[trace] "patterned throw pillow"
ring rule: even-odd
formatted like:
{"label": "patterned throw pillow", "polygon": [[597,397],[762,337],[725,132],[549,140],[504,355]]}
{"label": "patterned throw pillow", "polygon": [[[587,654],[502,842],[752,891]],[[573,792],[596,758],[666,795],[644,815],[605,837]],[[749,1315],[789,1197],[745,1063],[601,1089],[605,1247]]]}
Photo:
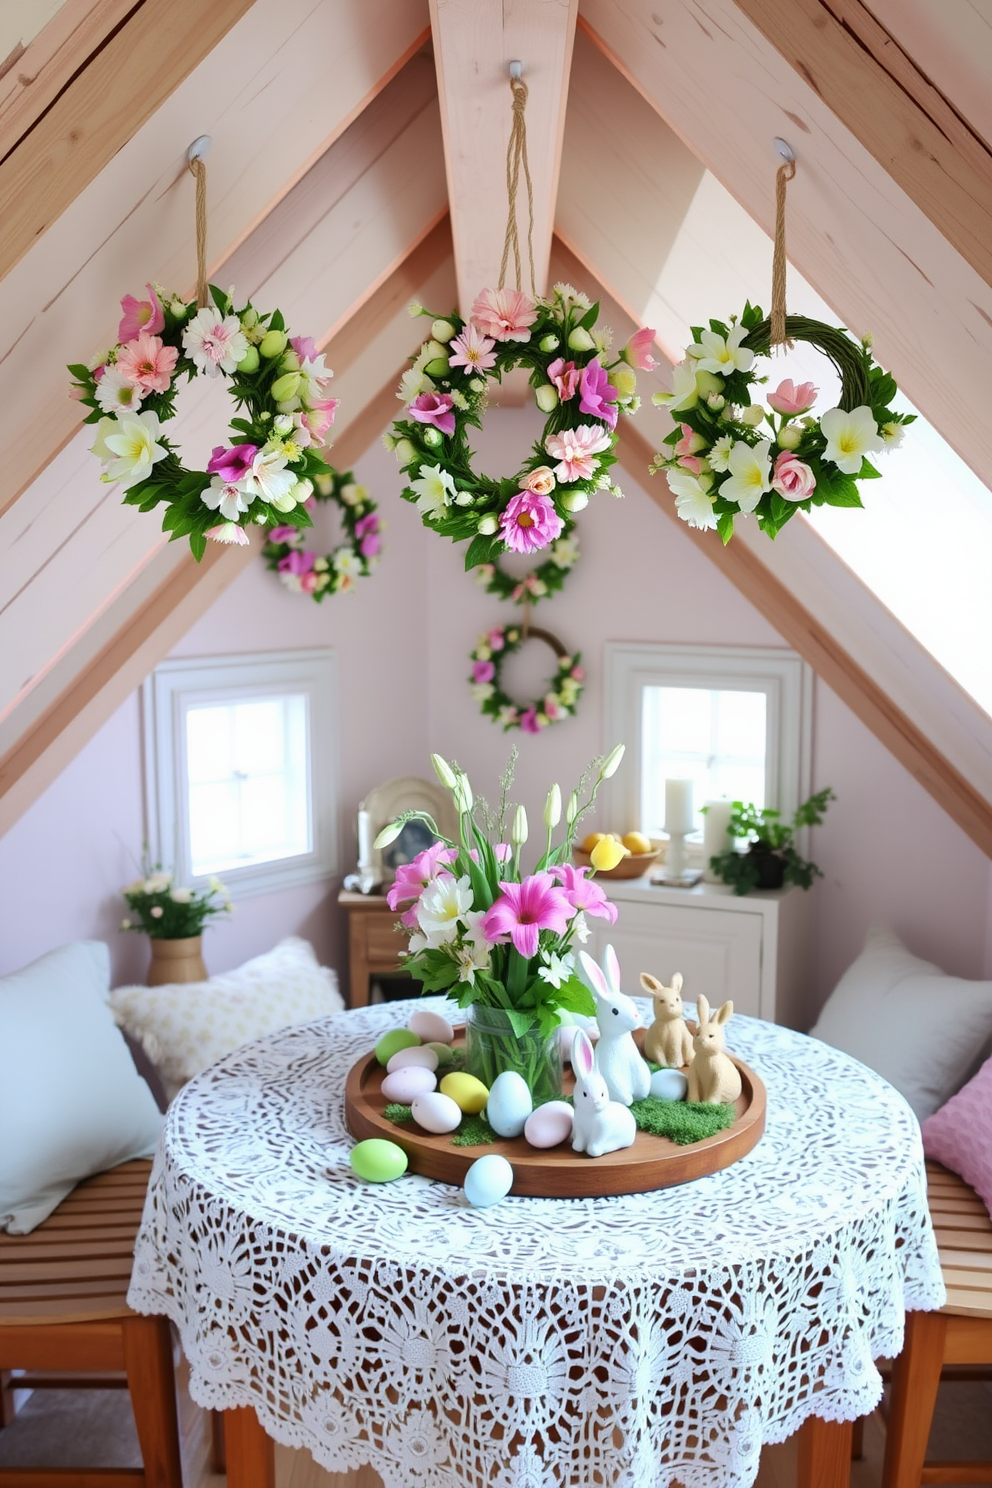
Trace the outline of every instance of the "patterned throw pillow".
{"label": "patterned throw pillow", "polygon": [[292,936],[280,942],[272,951],[254,958],[236,969],[197,983],[122,987],[111,992],[110,1001],[116,1022],[142,1047],[159,1073],[170,1101],[186,1081],[240,1046],[273,1031],[331,1014],[343,1008],[335,972],[319,965],[310,944]]}
{"label": "patterned throw pillow", "polygon": [[961,1176],[979,1195],[992,1215],[992,1057],[981,1066],[977,1074],[939,1110],[921,1123],[925,1155]]}

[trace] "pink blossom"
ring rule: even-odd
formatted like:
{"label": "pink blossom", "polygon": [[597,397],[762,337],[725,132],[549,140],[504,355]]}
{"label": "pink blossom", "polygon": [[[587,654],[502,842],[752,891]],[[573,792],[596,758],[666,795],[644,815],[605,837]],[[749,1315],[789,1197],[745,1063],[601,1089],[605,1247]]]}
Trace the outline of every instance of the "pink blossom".
{"label": "pink blossom", "polygon": [[771,487],[787,499],[793,501],[802,501],[810,497],[816,486],[816,479],[810,467],[788,451],[781,451],[776,459],[771,483]]}
{"label": "pink blossom", "polygon": [[561,717],[561,710],[557,696],[553,693],[548,693],[543,700],[543,710],[550,723],[556,721]]}
{"label": "pink blossom", "polygon": [[547,370],[549,379],[557,390],[561,401],[568,401],[573,397],[579,385],[580,371],[571,360],[567,362],[562,358],[558,358],[550,363]]}
{"label": "pink blossom", "polygon": [[518,602],[527,594],[534,594],[537,589],[540,582],[536,573],[530,573],[512,590],[511,599],[514,602]]}
{"label": "pink blossom", "polygon": [[277,544],[291,542],[300,534],[298,529],[292,526],[286,525],[281,525],[271,529],[267,536],[267,541]]}
{"label": "pink blossom", "polygon": [[121,301],[123,315],[118,327],[118,341],[122,343],[130,342],[144,331],[152,335],[158,335],[165,327],[164,314],[159,300],[151,284],[146,284],[149,298],[145,302],[126,294]]}
{"label": "pink blossom", "polygon": [[449,394],[429,392],[419,395],[409,406],[408,411],[413,418],[421,423],[433,425],[446,435],[453,435],[455,428],[455,417],[453,411],[453,399]]}
{"label": "pink blossom", "polygon": [[359,543],[359,550],[364,557],[369,559],[378,555],[381,550],[381,541],[378,514],[370,513],[355,523],[355,536]]}
{"label": "pink blossom", "polygon": [[164,392],[168,390],[178,357],[177,348],[165,346],[160,338],[143,331],[136,338],[120,348],[114,365],[119,374],[134,386],[142,388],[147,392]]}
{"label": "pink blossom", "polygon": [[318,578],[318,573],[311,571],[301,576],[300,581],[300,587],[303,592],[310,594],[314,592],[317,586]]}
{"label": "pink blossom", "polygon": [[528,491],[521,491],[510,499],[500,518],[501,535],[506,546],[515,552],[528,553],[542,549],[558,538],[565,525],[549,497]]}
{"label": "pink blossom", "polygon": [[549,495],[556,485],[554,473],[546,466],[542,465],[519,477],[518,482],[520,489],[533,491],[540,495]]}
{"label": "pink blossom", "polygon": [[581,665],[577,665],[572,668],[570,673],[571,677],[577,681],[585,681],[585,669]]}
{"label": "pink blossom", "polygon": [[410,900],[417,900],[425,887],[443,872],[443,865],[453,862],[457,857],[457,850],[440,842],[436,842],[415,857],[411,863],[397,865],[394,882],[387,892],[386,897],[389,908],[395,911],[401,903]]}
{"label": "pink blossom", "polygon": [[610,902],[599,884],[586,879],[587,867],[574,867],[570,864],[561,864],[551,870],[553,875],[559,882],[566,897],[575,910],[607,919],[611,925],[616,923],[618,913],[615,905]]}
{"label": "pink blossom", "polygon": [[315,496],[309,496],[302,504],[303,508],[308,514],[312,515],[316,509],[317,503]]}
{"label": "pink blossom", "polygon": [[684,455],[677,461],[678,465],[690,471],[692,474],[697,476],[701,474],[703,470],[703,462],[699,457],[692,455]]}
{"label": "pink blossom", "polygon": [[768,402],[777,412],[788,415],[798,415],[812,407],[817,397],[817,388],[810,382],[795,386],[792,379],[785,379],[774,392],[768,394]]}
{"label": "pink blossom", "polygon": [[299,415],[300,425],[308,430],[314,442],[319,444],[333,425],[336,409],[340,400],[333,398],[328,398],[311,404],[304,412]]}
{"label": "pink blossom", "polygon": [[493,680],[495,673],[495,668],[492,660],[476,660],[473,664],[473,682],[477,684],[487,683]]}
{"label": "pink blossom", "polygon": [[537,318],[536,305],[531,298],[519,290],[506,288],[497,290],[487,289],[480,292],[473,304],[470,317],[472,324],[485,335],[501,342],[510,340],[524,342],[530,341],[530,327]]}
{"label": "pink blossom", "polygon": [[513,849],[511,844],[505,843],[496,843],[493,848],[494,855],[497,862],[505,862],[510,860],[513,854]]}
{"label": "pink blossom", "polygon": [[225,522],[205,532],[205,537],[224,544],[230,544],[244,546],[249,544],[248,536],[241,527],[231,522]]}
{"label": "pink blossom", "polygon": [[688,425],[680,422],[681,437],[674,446],[674,452],[676,456],[689,456],[697,454],[700,449],[706,448],[706,440]]}
{"label": "pink blossom", "polygon": [[611,435],[604,430],[584,423],[573,429],[567,429],[549,436],[544,443],[547,453],[559,462],[555,467],[555,473],[559,480],[568,483],[591,477],[600,463],[593,457],[600,452],[609,448],[611,443]]}
{"label": "pink blossom", "polygon": [[520,884],[500,881],[501,894],[479,924],[487,942],[504,943],[507,935],[519,954],[529,959],[537,954],[540,930],[549,930],[561,936],[566,932],[568,920],[575,912],[562,890],[555,885],[550,872],[540,872],[526,877]]}
{"label": "pink blossom", "polygon": [[505,642],[504,634],[502,629],[498,627],[494,627],[486,633],[488,644],[491,650],[498,651],[504,648]]}
{"label": "pink blossom", "polygon": [[290,346],[301,362],[305,360],[316,360],[319,354],[315,341],[312,337],[292,337],[290,341]]}
{"label": "pink blossom", "polygon": [[618,410],[616,404],[617,390],[610,384],[607,372],[601,365],[598,358],[594,358],[582,371],[580,382],[580,412],[602,419],[611,430],[616,428],[618,417]]}
{"label": "pink blossom", "polygon": [[312,570],[316,559],[316,553],[309,550],[293,550],[278,561],[278,572],[300,576],[304,575]]}
{"label": "pink blossom", "polygon": [[242,443],[230,447],[220,446],[214,448],[206,469],[208,473],[221,475],[226,483],[235,484],[243,478],[258,451],[258,446],[248,443]]}
{"label": "pink blossom", "polygon": [[451,341],[449,351],[454,351],[454,355],[449,355],[449,366],[454,367],[460,366],[471,372],[486,372],[495,366],[497,358],[493,349],[496,342],[489,337],[482,335],[475,325],[468,324],[460,335]]}
{"label": "pink blossom", "polygon": [[653,371],[660,365],[651,353],[656,333],[652,328],[642,328],[633,335],[621,353],[622,359],[638,370]]}
{"label": "pink blossom", "polygon": [[520,715],[519,724],[521,731],[531,734],[539,734],[541,726],[537,718],[536,708],[532,705]]}

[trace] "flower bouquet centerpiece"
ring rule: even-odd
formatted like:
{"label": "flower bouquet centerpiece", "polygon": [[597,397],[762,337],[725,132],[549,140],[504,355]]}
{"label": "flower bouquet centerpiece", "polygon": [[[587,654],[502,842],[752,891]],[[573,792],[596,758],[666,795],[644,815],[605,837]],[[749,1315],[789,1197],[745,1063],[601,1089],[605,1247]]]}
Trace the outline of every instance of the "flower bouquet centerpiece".
{"label": "flower bouquet centerpiece", "polygon": [[529,874],[522,866],[521,853],[529,834],[524,807],[517,806],[507,833],[514,753],[502,781],[498,808],[475,801],[467,775],[435,754],[431,758],[439,780],[452,791],[459,819],[459,843],[446,839],[429,816],[419,811],[405,813],[377,836],[376,847],[388,846],[411,818],[424,821],[435,835],[435,843],[399,870],[386,898],[392,910],[403,908],[401,923],[410,934],[405,966],[428,992],[442,992],[468,1011],[466,1049],[467,1068],[489,1088],[503,1071],[514,1070],[526,1081],[535,1105],[560,1096],[562,1072],[557,1030],[561,1022],[596,1014],[592,996],[575,971],[575,950],[590,936],[589,916],[616,923],[617,911],[593,877],[596,868],[613,867],[615,844],[607,838],[589,870],[569,862],[578,822],[593,805],[599,785],[618,768],[624,748],[618,745],[607,758],[594,763],[568,801],[562,839],[554,846],[554,835],[563,817],[560,787],[553,784],[544,809],[545,846]]}
{"label": "flower bouquet centerpiece", "polygon": [[142,865],[142,876],[121,891],[130,912],[121,922],[121,931],[135,930],[149,935],[152,947],[152,966],[148,980],[150,986],[171,980],[175,982],[205,980],[207,973],[200,954],[200,938],[207,921],[214,916],[232,912],[232,904],[224,884],[216,877],[209,878],[206,890],[198,891],[174,884],[174,875],[157,864],[153,868],[145,861]]}

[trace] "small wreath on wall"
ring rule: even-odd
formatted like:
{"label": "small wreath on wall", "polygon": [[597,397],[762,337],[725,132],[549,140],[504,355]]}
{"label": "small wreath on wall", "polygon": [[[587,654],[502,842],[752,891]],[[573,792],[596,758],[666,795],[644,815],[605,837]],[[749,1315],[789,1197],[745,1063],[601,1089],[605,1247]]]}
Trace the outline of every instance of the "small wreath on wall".
{"label": "small wreath on wall", "polygon": [[[583,690],[585,675],[580,653],[569,654],[559,639],[546,630],[533,626],[508,625],[494,627],[482,633],[471,655],[472,673],[469,679],[472,693],[483,715],[491,717],[506,731],[517,728],[526,733],[536,734],[573,714]],[[528,639],[541,640],[552,649],[557,659],[556,671],[542,697],[521,705],[510,698],[501,685],[501,669],[507,657],[519,652]]]}
{"label": "small wreath on wall", "polygon": [[677,424],[665,441],[671,453],[660,453],[650,467],[652,473],[663,468],[680,517],[696,528],[717,529],[726,544],[732,535],[735,516],[754,512],[760,529],[773,537],[798,510],[808,511],[815,505],[862,507],[857,482],[880,475],[868,456],[900,443],[904,427],[916,417],[892,409],[898,389],[895,380],[872,360],[869,337],[859,342],[842,329],[796,315],[785,316],[785,336],[817,346],[831,361],[841,378],[840,403],[817,418],[809,416],[818,392],[812,382],[796,386],[788,378],[765,398],[770,407],[752,401],[752,389],[768,380],[754,371],[755,358],[770,355],[771,323],[758,307],[750,305],[728,325],[711,319],[708,330],[692,327],[694,340],[674,370],[672,392],[655,394],[652,401],[667,407]]}
{"label": "small wreath on wall", "polygon": [[[73,394],[91,410],[84,422],[99,424],[93,449],[104,465],[103,480],[122,483],[125,503],[146,511],[164,504],[163,528],[174,539],[187,535],[195,558],[202,558],[208,538],[224,543],[247,544],[246,525],[308,527],[311,520],[306,506],[316,478],[330,470],[320,451],[333,420],[337,400],[329,396],[330,372],[311,338],[290,338],[279,310],[261,315],[248,303],[235,312],[231,295],[209,285],[211,303],[202,307],[148,284],[146,301],[124,296],[117,343],[88,366],[72,364]],[[235,405],[245,416],[232,418],[227,443],[216,445],[205,471],[184,467],[177,449],[164,435],[164,426],[173,418],[180,380],[223,375]]]}
{"label": "small wreath on wall", "polygon": [[561,536],[552,544],[549,558],[521,578],[505,573],[498,559],[475,567],[472,574],[486,593],[499,599],[521,605],[532,604],[561,590],[567,575],[579,559],[579,546],[574,523],[570,520],[565,523]]}
{"label": "small wreath on wall", "polygon": [[276,572],[280,580],[291,592],[305,594],[320,603],[327,595],[350,592],[359,578],[371,574],[382,551],[381,535],[384,525],[366,487],[355,482],[353,473],[332,470],[315,478],[313,495],[308,504],[312,507],[318,502],[332,501],[338,506],[347,538],[324,557],[305,547],[304,532],[290,525],[281,524],[268,531],[262,554],[268,568]]}
{"label": "small wreath on wall", "polygon": [[[639,331],[615,360],[605,361],[612,336],[596,326],[599,307],[567,285],[557,284],[549,297],[535,299],[516,289],[483,290],[475,300],[468,322],[455,315],[433,319],[431,334],[401,381],[400,395],[409,405],[387,438],[408,478],[402,496],[417,506],[427,527],[455,541],[470,539],[465,565],[492,564],[501,552],[535,553],[549,547],[563,535],[570,517],[585,507],[594,491],[608,489],[619,495],[608,473],[616,459],[618,413],[637,411],[635,367],[650,369],[657,365],[649,352],[653,331]],[[542,435],[517,475],[499,480],[476,472],[467,429],[482,427],[489,377],[498,379],[517,366],[528,368],[537,405],[547,418]],[[412,313],[429,314],[415,306]]]}

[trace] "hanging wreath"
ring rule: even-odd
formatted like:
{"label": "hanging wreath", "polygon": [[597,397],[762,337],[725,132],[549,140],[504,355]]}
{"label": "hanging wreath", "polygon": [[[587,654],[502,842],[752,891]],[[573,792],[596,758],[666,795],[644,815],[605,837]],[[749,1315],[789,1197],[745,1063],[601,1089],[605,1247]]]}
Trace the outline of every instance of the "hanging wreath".
{"label": "hanging wreath", "polygon": [[[482,633],[471,655],[472,671],[470,679],[471,691],[483,715],[490,716],[503,727],[504,732],[514,728],[533,735],[573,714],[583,689],[585,676],[580,653],[568,654],[561,642],[548,631],[532,626],[507,625],[494,627]],[[514,702],[502,687],[500,677],[506,657],[518,653],[528,639],[542,640],[553,650],[557,659],[556,671],[543,696],[523,705]]]}
{"label": "hanging wreath", "polygon": [[708,330],[693,326],[694,340],[674,370],[672,392],[655,394],[652,401],[667,407],[677,424],[665,441],[671,452],[657,455],[650,471],[664,470],[680,516],[693,527],[717,529],[726,544],[740,513],[755,513],[760,528],[773,537],[798,510],[818,505],[861,507],[858,482],[880,475],[869,456],[900,443],[903,427],[916,417],[891,409],[898,390],[894,379],[872,360],[869,339],[858,342],[842,329],[792,314],[785,317],[785,336],[817,346],[833,364],[842,380],[839,404],[818,417],[808,416],[818,394],[815,385],[785,380],[761,402],[752,402],[753,389],[768,380],[755,372],[755,358],[769,355],[771,324],[759,307],[748,304],[739,320],[732,316],[729,326],[711,319]]}
{"label": "hanging wreath", "polygon": [[313,495],[307,503],[311,510],[319,502],[332,501],[339,507],[347,539],[323,557],[304,547],[304,532],[290,524],[281,524],[268,531],[262,553],[268,568],[278,573],[281,582],[293,592],[306,594],[319,603],[329,594],[345,593],[353,589],[358,578],[370,574],[379,560],[383,524],[377,514],[377,504],[371,500],[367,488],[356,483],[352,472],[331,472],[315,476]]}
{"label": "hanging wreath", "polygon": [[[468,322],[455,315],[433,320],[432,332],[401,381],[400,395],[409,406],[387,438],[408,478],[402,497],[416,504],[426,527],[456,541],[470,539],[465,569],[494,561],[505,550],[528,554],[547,549],[564,534],[568,520],[587,505],[591,494],[604,488],[620,495],[608,472],[616,460],[618,415],[637,409],[635,366],[648,369],[656,365],[649,349],[654,332],[640,330],[613,361],[605,361],[612,335],[596,328],[599,307],[566,284],[557,284],[549,298],[533,298],[516,289],[485,290],[476,298]],[[481,428],[487,403],[487,378],[498,380],[518,365],[528,369],[537,404],[547,419],[541,436],[518,474],[501,480],[475,472],[468,428]]]}
{"label": "hanging wreath", "polygon": [[[91,410],[85,422],[99,424],[93,451],[104,464],[103,480],[121,482],[125,503],[146,511],[164,504],[163,528],[173,540],[187,534],[195,559],[201,559],[208,539],[247,545],[246,525],[308,527],[311,521],[306,506],[316,477],[330,470],[319,452],[333,420],[337,400],[329,396],[330,373],[311,338],[290,338],[279,310],[260,315],[249,303],[235,312],[231,296],[210,285],[211,304],[200,308],[149,284],[147,300],[124,296],[117,344],[89,365],[70,365],[74,395]],[[205,471],[188,469],[163,429],[173,417],[180,381],[202,375],[226,377],[231,398],[245,416],[232,418],[227,442],[216,446]]]}
{"label": "hanging wreath", "polygon": [[561,536],[552,544],[549,557],[524,577],[516,577],[504,571],[498,559],[475,567],[472,574],[486,593],[499,599],[517,604],[532,604],[561,590],[566,577],[580,557],[574,522],[567,520],[564,525]]}

